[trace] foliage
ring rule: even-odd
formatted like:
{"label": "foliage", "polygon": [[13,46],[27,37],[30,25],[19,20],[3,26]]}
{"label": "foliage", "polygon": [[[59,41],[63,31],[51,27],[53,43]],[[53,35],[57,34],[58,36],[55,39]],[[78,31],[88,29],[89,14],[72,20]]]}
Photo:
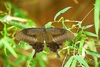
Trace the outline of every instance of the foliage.
{"label": "foliage", "polygon": [[98,35],[100,27],[100,1],[98,0],[96,0],[95,3],[94,7],[95,5],[94,12],[94,21],[95,23],[94,22],[95,26],[95,30],[97,35]]}

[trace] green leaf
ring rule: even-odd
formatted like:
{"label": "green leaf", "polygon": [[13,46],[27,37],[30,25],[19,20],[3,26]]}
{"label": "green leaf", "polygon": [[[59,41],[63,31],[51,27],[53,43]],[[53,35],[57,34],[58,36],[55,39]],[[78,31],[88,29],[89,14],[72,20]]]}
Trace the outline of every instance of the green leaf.
{"label": "green leaf", "polygon": [[37,63],[36,64],[36,60],[32,59],[31,63],[32,61],[32,63],[31,67],[36,67]]}
{"label": "green leaf", "polygon": [[6,22],[7,15],[3,16],[1,19],[0,17],[0,22],[3,22],[1,23]]}
{"label": "green leaf", "polygon": [[10,2],[4,2],[4,3],[9,15],[11,14],[11,10],[12,6]]}
{"label": "green leaf", "polygon": [[83,31],[80,31],[76,37],[75,42],[77,42],[81,36]]}
{"label": "green leaf", "polygon": [[64,13],[72,7],[67,7],[63,9],[58,12],[54,17],[54,21],[56,21],[56,19],[60,14]]}
{"label": "green leaf", "polygon": [[75,59],[76,59],[82,64],[86,67],[90,67],[89,66],[85,60],[80,56],[76,55],[75,57],[74,55]]}
{"label": "green leaf", "polygon": [[32,58],[33,57],[28,56],[30,57],[27,57],[26,67],[32,67],[30,66]]}
{"label": "green leaf", "polygon": [[91,32],[86,31],[83,33],[89,36],[97,37],[99,36]]}
{"label": "green leaf", "polygon": [[6,40],[10,43],[14,45],[15,45],[15,44],[14,40],[9,37],[5,37]]}
{"label": "green leaf", "polygon": [[95,26],[95,31],[97,36],[99,33],[100,21],[100,0],[95,0],[95,4],[94,13],[94,20],[95,24],[94,22]]}
{"label": "green leaf", "polygon": [[53,27],[52,24],[52,22],[49,22],[43,26],[45,26],[45,28],[49,28]]}
{"label": "green leaf", "polygon": [[27,27],[26,25],[16,21],[14,21],[13,20],[9,23],[16,26],[17,26],[22,29],[24,28],[28,28]]}
{"label": "green leaf", "polygon": [[86,49],[87,50],[85,50],[87,54],[92,55],[92,56],[100,58],[100,54],[96,52]]}
{"label": "green leaf", "polygon": [[31,27],[36,26],[35,22],[34,22],[31,20],[29,20],[26,24],[26,26]]}
{"label": "green leaf", "polygon": [[75,57],[72,63],[71,67],[76,67],[77,59],[76,61]]}
{"label": "green leaf", "polygon": [[3,45],[1,39],[0,41],[0,49]]}
{"label": "green leaf", "polygon": [[25,61],[26,57],[23,55],[22,55],[17,59],[16,59],[15,63],[18,64],[19,64],[23,61]]}
{"label": "green leaf", "polygon": [[81,39],[79,48],[78,52],[79,50],[79,54],[82,54],[82,50],[83,46],[86,36],[83,36]]}
{"label": "green leaf", "polygon": [[64,67],[70,67],[71,64],[73,60],[74,56],[71,56],[67,62],[68,63],[65,63]]}
{"label": "green leaf", "polygon": [[10,51],[13,56],[17,58],[18,57],[16,53],[9,43],[6,39],[6,37],[5,37],[1,39],[1,41],[6,48]]}
{"label": "green leaf", "polygon": [[19,9],[19,8],[12,4],[13,13],[13,17],[14,16],[22,18],[27,18],[27,17],[24,13],[24,12]]}
{"label": "green leaf", "polygon": [[38,57],[36,57],[40,65],[40,67],[46,67],[46,66],[40,55],[40,54],[35,55]]}
{"label": "green leaf", "polygon": [[84,29],[82,30],[87,29],[93,26],[93,24],[85,26],[81,27]]}

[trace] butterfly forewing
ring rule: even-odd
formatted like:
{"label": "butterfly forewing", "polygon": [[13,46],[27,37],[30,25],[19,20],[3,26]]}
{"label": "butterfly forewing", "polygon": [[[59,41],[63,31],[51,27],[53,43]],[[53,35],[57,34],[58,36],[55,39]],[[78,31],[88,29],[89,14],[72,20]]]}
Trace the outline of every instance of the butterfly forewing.
{"label": "butterfly forewing", "polygon": [[65,29],[61,28],[50,28],[46,29],[48,36],[49,34],[51,38],[52,37],[51,39],[53,39],[51,40],[57,43],[62,43],[67,40],[73,40],[75,37],[73,33]]}
{"label": "butterfly forewing", "polygon": [[39,28],[28,28],[26,29],[25,29],[21,31],[16,34],[15,39],[19,41],[24,41],[30,44],[33,48],[34,50],[35,48],[35,52],[34,57],[36,53],[42,51],[43,49],[43,41],[44,43],[43,34],[43,29]]}
{"label": "butterfly forewing", "polygon": [[43,30],[40,28],[28,28],[26,29],[25,29],[21,31],[16,34],[15,39],[19,40],[17,41],[21,41],[21,40],[26,42],[30,44],[33,44],[38,41],[39,42],[43,42],[43,32],[42,34]]}

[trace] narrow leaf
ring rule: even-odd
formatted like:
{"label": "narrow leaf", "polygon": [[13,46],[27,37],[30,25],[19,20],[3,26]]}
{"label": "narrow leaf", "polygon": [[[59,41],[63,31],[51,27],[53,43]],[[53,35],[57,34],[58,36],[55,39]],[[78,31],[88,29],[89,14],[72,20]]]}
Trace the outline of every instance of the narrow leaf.
{"label": "narrow leaf", "polygon": [[43,61],[40,56],[40,54],[37,54],[37,58],[38,62],[40,65],[40,67],[46,67],[45,63]]}
{"label": "narrow leaf", "polygon": [[83,36],[80,42],[79,50],[79,54],[82,54],[82,50],[83,46],[86,36]]}
{"label": "narrow leaf", "polygon": [[73,60],[74,56],[71,56],[67,62],[67,64],[66,62],[64,67],[70,67],[71,64]]}
{"label": "narrow leaf", "polygon": [[72,63],[71,67],[76,67],[77,60],[75,58]]}
{"label": "narrow leaf", "polygon": [[1,40],[4,45],[11,53],[12,55],[13,53],[13,56],[17,58],[17,55],[13,48],[12,48],[10,44],[9,46],[9,44],[5,38],[4,38]]}
{"label": "narrow leaf", "polygon": [[87,54],[100,58],[100,54],[98,53],[87,49],[86,52]]}
{"label": "narrow leaf", "polygon": [[86,67],[90,67],[89,66],[84,59],[80,56],[76,55],[75,58],[76,59],[82,64]]}
{"label": "narrow leaf", "polygon": [[93,24],[85,26],[83,26],[83,29],[87,29],[93,26]]}
{"label": "narrow leaf", "polygon": [[56,19],[60,14],[64,13],[72,7],[67,7],[63,9],[58,12],[54,17],[54,21],[56,21]]}
{"label": "narrow leaf", "polygon": [[99,36],[91,32],[86,31],[83,33],[89,36],[97,37]]}
{"label": "narrow leaf", "polygon": [[95,31],[98,36],[99,31],[100,21],[100,0],[96,0],[95,2],[94,15],[94,20],[95,24],[94,22],[95,26]]}
{"label": "narrow leaf", "polygon": [[76,37],[75,42],[77,42],[81,36],[82,32],[81,30]]}

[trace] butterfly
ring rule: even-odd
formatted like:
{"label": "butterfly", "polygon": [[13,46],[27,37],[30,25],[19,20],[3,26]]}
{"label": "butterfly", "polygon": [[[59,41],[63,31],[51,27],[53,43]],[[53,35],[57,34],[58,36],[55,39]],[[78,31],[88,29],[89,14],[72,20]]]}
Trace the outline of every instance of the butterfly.
{"label": "butterfly", "polygon": [[34,50],[35,48],[35,52],[33,57],[37,56],[36,55],[36,53],[38,53],[42,51],[43,51],[44,44],[44,40],[46,42],[47,48],[48,46],[50,50],[56,53],[58,57],[60,57],[57,51],[60,47],[61,44],[62,46],[63,42],[65,42],[67,40],[73,40],[75,37],[73,33],[65,29],[61,28],[27,28],[25,29],[24,29],[19,32],[15,35],[15,39],[19,41],[24,41],[31,45]]}

